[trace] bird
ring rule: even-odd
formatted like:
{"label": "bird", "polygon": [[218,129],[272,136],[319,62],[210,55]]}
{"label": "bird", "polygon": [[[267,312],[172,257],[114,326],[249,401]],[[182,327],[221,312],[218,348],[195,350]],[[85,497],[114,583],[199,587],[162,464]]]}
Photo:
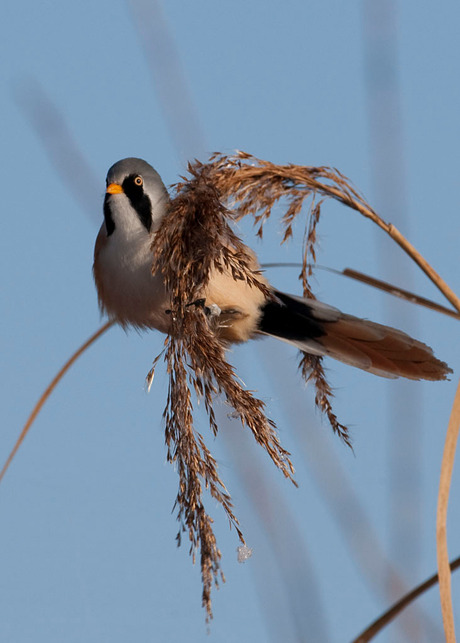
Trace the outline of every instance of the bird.
{"label": "bird", "polygon": [[[413,380],[445,380],[452,371],[446,363],[436,358],[431,348],[400,330],[342,312],[336,308],[312,298],[283,293],[272,286],[263,274],[260,278],[267,288],[265,292],[241,279],[235,279],[230,270],[212,270],[201,296],[207,310],[218,316],[217,324],[212,324],[219,339],[227,345],[270,335],[314,356],[326,356],[381,377],[392,378],[404,377]],[[124,328],[155,329],[167,335],[171,330],[171,299],[162,274],[152,272],[153,256],[151,247],[154,236],[161,227],[170,203],[170,196],[158,172],[147,162],[139,158],[125,158],[112,165],[107,174],[103,211],[104,218],[95,243],[93,271],[100,310]],[[255,254],[248,248],[254,271],[260,268]]]}

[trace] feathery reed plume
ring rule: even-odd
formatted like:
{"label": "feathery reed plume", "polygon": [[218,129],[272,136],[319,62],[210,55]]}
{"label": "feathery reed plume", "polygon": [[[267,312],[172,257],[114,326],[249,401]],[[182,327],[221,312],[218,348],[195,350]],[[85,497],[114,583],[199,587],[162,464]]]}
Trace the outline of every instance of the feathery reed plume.
{"label": "feathery reed plume", "polygon": [[[325,198],[333,197],[345,203],[355,202],[369,207],[345,177],[339,171],[324,167],[279,166],[269,162],[260,160],[244,152],[240,152],[231,157],[220,154],[214,154],[206,168],[215,183],[223,200],[233,203],[236,220],[248,215],[253,216],[258,236],[263,237],[263,226],[270,216],[273,208],[282,198],[287,202],[287,208],[282,218],[284,228],[283,243],[291,237],[294,219],[299,215],[306,200],[310,202],[310,214],[305,225],[303,258],[300,275],[304,296],[315,299],[309,281],[312,271],[311,262],[315,261],[316,228],[320,218],[321,208]],[[300,371],[306,382],[312,380],[316,388],[315,403],[326,416],[332,428],[344,441],[349,447],[351,444],[347,427],[339,422],[332,410],[331,399],[333,395],[325,377],[322,357],[301,352]],[[195,163],[194,167],[202,168],[201,164]],[[320,178],[330,183],[319,183]],[[317,202],[318,194],[321,198]]]}
{"label": "feathery reed plume", "polygon": [[[292,165],[282,166],[258,159],[244,152],[240,152],[231,157],[221,154],[214,154],[207,166],[207,170],[214,181],[223,200],[232,202],[237,220],[247,215],[253,216],[257,228],[257,235],[262,237],[264,224],[270,216],[273,208],[282,198],[287,202],[287,208],[282,218],[284,228],[283,243],[291,237],[294,219],[300,214],[306,200],[310,202],[310,211],[305,228],[303,258],[300,275],[304,297],[316,298],[308,282],[312,272],[311,263],[316,261],[315,245],[316,241],[316,230],[321,214],[321,206],[326,198],[332,197],[348,205],[355,204],[359,207],[371,208],[338,170],[325,167],[304,167]],[[315,402],[320,411],[325,414],[332,428],[349,447],[351,444],[347,427],[339,422],[332,409],[332,392],[325,375],[322,357],[301,352],[300,371],[306,382],[313,381],[316,391]],[[201,164],[195,163],[194,167],[202,168]]]}
{"label": "feathery reed plume", "polygon": [[179,475],[179,488],[176,500],[180,528],[177,538],[180,544],[182,532],[188,532],[192,555],[200,547],[203,594],[202,599],[208,618],[212,617],[210,594],[213,582],[218,583],[220,556],[212,529],[212,520],[204,508],[202,498],[203,485],[221,505],[243,544],[244,540],[227,491],[218,474],[216,462],[207,448],[201,434],[194,430],[191,384],[198,398],[203,399],[211,430],[215,436],[218,428],[213,409],[213,396],[221,392],[242,423],[250,429],[258,443],[264,447],[273,461],[286,477],[292,479],[294,470],[287,451],[281,447],[272,421],[266,417],[264,403],[242,387],[232,367],[225,359],[225,346],[214,332],[222,320],[218,310],[207,309],[201,295],[212,271],[230,270],[234,278],[242,280],[269,295],[267,287],[253,267],[253,259],[244,245],[232,231],[227,220],[233,216],[222,204],[205,166],[190,167],[192,178],[176,186],[177,194],[164,221],[152,244],[154,260],[152,272],[160,271],[171,294],[171,317],[172,329],[166,340],[165,358],[169,377],[169,388],[165,413],[167,458],[176,464]]}
{"label": "feathery reed plume", "polygon": [[416,263],[458,311],[460,311],[460,299],[424,258],[393,224],[385,222],[364,199],[345,176],[336,169],[325,167],[310,167],[291,164],[285,165],[278,165],[258,159],[247,153],[241,151],[232,156],[217,153],[212,156],[208,166],[223,200],[229,200],[235,203],[237,217],[252,215],[259,226],[258,234],[262,235],[263,225],[270,215],[273,207],[281,198],[285,198],[289,205],[285,218],[287,235],[290,235],[290,224],[299,213],[305,200],[319,196],[326,198],[332,198],[355,210],[372,221],[388,234]]}

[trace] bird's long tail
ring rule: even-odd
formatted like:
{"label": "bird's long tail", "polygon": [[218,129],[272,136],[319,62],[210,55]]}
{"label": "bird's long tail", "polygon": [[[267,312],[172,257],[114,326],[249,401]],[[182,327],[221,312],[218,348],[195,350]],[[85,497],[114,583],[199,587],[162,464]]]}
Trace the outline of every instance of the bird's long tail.
{"label": "bird's long tail", "polygon": [[314,355],[325,355],[380,376],[390,378],[404,377],[415,380],[444,380],[452,371],[445,362],[438,360],[430,347],[399,330],[340,312],[339,310],[312,299],[302,298],[274,291],[275,299],[266,303],[259,324],[259,333],[270,335],[292,344],[301,350]]}

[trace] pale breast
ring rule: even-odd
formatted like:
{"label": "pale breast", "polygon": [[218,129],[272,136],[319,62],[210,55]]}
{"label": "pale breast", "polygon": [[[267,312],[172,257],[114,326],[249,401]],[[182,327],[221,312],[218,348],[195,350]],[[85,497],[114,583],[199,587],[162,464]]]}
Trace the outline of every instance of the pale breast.
{"label": "pale breast", "polygon": [[[131,232],[130,244],[114,234],[108,240],[104,225],[98,236],[95,251],[94,273],[101,309],[117,320],[122,326],[133,325],[139,328],[154,328],[164,333],[168,332],[171,319],[170,313],[171,303],[161,275],[152,275],[151,268],[153,260],[150,234],[147,238],[144,231],[137,239]],[[205,297],[206,307],[216,305],[221,312],[218,318],[214,320],[217,334],[224,340],[230,342],[244,342],[255,335],[265,297],[258,288],[251,287],[243,280],[235,280],[229,271],[222,273],[214,269],[207,286],[197,298]],[[258,267],[254,258],[254,270]],[[262,282],[267,283],[265,279],[261,277]]]}
{"label": "pale breast", "polygon": [[133,325],[140,328],[155,328],[163,332],[168,332],[170,317],[165,311],[170,307],[169,299],[166,292],[162,278],[151,273],[151,267],[153,259],[150,247],[151,239],[143,234],[128,245],[119,243],[115,235],[109,242],[104,234],[105,230],[101,228],[95,248],[94,274],[101,308],[122,325]]}

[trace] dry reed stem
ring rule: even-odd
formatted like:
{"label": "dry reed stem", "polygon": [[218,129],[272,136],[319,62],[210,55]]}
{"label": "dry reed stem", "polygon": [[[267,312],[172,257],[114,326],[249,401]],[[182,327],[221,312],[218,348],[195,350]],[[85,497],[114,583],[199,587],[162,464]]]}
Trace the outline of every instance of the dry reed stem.
{"label": "dry reed stem", "polygon": [[460,319],[460,312],[443,306],[438,303],[389,283],[350,268],[345,268],[340,274],[363,283],[414,304],[419,305],[454,318]]}
{"label": "dry reed stem", "polygon": [[[413,304],[438,312],[460,320],[460,312],[452,309],[412,292],[390,283],[351,268],[337,269],[315,263],[308,266],[313,270],[319,269],[357,281]],[[303,268],[303,264],[296,262],[265,262],[261,264],[261,268],[277,268],[298,267]]]}
{"label": "dry reed stem", "polygon": [[[313,269],[318,269],[349,278],[360,282],[398,298],[457,319],[460,319],[460,312],[452,309],[412,292],[390,283],[351,268],[346,268],[340,270],[317,264],[309,266]],[[302,263],[296,262],[265,262],[260,265],[264,269],[266,268],[303,267]]]}
{"label": "dry reed stem", "polygon": [[32,411],[3,467],[0,473],[0,483],[12,461],[43,406],[65,374],[80,356],[116,322],[108,321],[92,335],[84,343],[66,362],[53,379],[39,399]]}
{"label": "dry reed stem", "polygon": [[436,528],[437,554],[439,581],[441,608],[446,639],[446,643],[454,643],[456,639],[453,612],[451,588],[451,572],[449,564],[447,545],[447,514],[451,480],[460,426],[460,381],[459,381],[448,425],[442,461],[438,497]]}
{"label": "dry reed stem", "polygon": [[[439,574],[435,574],[405,595],[393,605],[369,626],[356,638],[351,643],[366,643],[372,639],[385,627],[404,609],[415,600],[438,582],[439,578]],[[460,557],[451,562],[449,566],[450,573],[460,567]]]}

